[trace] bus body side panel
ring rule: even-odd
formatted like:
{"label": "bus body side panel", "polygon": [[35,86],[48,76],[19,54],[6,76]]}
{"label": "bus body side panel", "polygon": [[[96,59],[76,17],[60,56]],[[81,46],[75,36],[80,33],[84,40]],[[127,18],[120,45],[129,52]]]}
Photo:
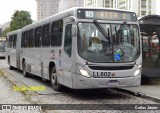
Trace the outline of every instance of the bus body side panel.
{"label": "bus body side panel", "polygon": [[49,68],[49,64],[51,57],[50,59],[51,55],[50,56],[51,52],[51,48],[49,47],[44,47],[46,48],[41,48],[41,77],[49,80],[49,70],[48,72]]}
{"label": "bus body side panel", "polygon": [[34,57],[34,48],[28,48],[26,52],[27,56],[25,57],[27,57],[26,60],[27,58],[26,63],[28,64],[27,67],[29,69],[27,69],[29,73],[32,73],[33,75],[34,71],[34,67],[33,69],[34,65],[33,67]]}
{"label": "bus body side panel", "polygon": [[40,61],[41,63],[40,58],[40,49],[42,48],[21,48],[21,54],[20,58],[21,56],[20,60],[21,59],[20,63],[21,61],[20,66],[21,64],[21,69],[23,69],[22,64],[23,64],[23,60],[25,60],[26,66],[26,71],[31,74],[33,74],[37,76],[41,76],[41,65]]}
{"label": "bus body side panel", "polygon": [[56,64],[55,65],[55,66],[58,71],[59,69],[58,65],[59,59],[59,53],[60,47],[43,47],[45,48],[41,48],[41,77],[44,78],[48,80],[50,79],[49,76],[49,65],[51,62]]}
{"label": "bus body side panel", "polygon": [[11,48],[11,52],[10,59],[11,66],[16,67],[16,48]]}
{"label": "bus body side panel", "polygon": [[26,65],[26,71],[30,73],[34,74],[33,71],[34,70],[33,67],[33,56],[34,50],[33,52],[34,48],[21,48],[20,51],[20,69],[23,70],[22,64],[23,66],[23,61],[25,61]]}
{"label": "bus body side panel", "polygon": [[5,59],[8,65],[8,57],[10,52],[10,48],[8,47],[9,45],[9,38],[10,37],[6,36],[6,40],[5,51]]}
{"label": "bus body side panel", "polygon": [[41,53],[41,49],[39,46],[38,48],[34,48],[34,53],[33,51],[34,56],[33,54],[34,62],[33,60],[34,64],[33,69],[34,69],[34,73],[38,76],[42,75],[41,74],[41,55],[40,57]]}
{"label": "bus body side panel", "polygon": [[17,31],[13,31],[9,33],[7,33],[7,37],[6,52],[6,60],[8,63],[9,65],[9,59],[10,61],[10,66],[20,69],[18,67],[18,59],[20,58],[18,58],[20,49],[19,46],[20,43],[19,40],[21,37],[21,30],[15,30]]}
{"label": "bus body side panel", "polygon": [[20,60],[21,46],[21,32],[17,35],[16,48],[16,65],[17,69],[20,69]]}
{"label": "bus body side panel", "polygon": [[[16,56],[17,53],[16,44],[13,48],[12,46],[11,53],[11,65],[16,68],[17,68],[16,59],[17,61]],[[16,38],[16,43],[17,41],[17,40],[19,33],[16,33],[17,37]],[[13,38],[13,37],[12,36],[12,38]]]}

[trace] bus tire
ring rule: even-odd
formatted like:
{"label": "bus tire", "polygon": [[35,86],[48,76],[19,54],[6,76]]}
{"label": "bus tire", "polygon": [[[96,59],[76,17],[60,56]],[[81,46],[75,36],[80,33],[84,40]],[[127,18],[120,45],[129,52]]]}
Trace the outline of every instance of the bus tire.
{"label": "bus tire", "polygon": [[12,70],[14,69],[9,63],[9,69]]}
{"label": "bus tire", "polygon": [[23,65],[23,75],[24,77],[28,77],[28,73],[26,71],[26,64],[24,60]]}
{"label": "bus tire", "polygon": [[10,58],[8,58],[8,63],[10,71],[11,70],[13,70],[13,68],[10,63]]}
{"label": "bus tire", "polygon": [[50,77],[52,88],[56,91],[61,91],[62,87],[61,84],[58,83],[57,76],[56,69],[57,68],[53,67],[51,73],[51,79]]}

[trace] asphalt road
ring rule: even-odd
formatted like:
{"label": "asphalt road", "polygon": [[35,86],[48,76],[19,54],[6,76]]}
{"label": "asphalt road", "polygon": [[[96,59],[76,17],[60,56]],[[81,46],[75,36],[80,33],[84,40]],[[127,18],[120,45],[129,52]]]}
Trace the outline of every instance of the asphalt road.
{"label": "asphalt road", "polygon": [[40,94],[54,94],[59,93],[61,92],[57,92],[53,90],[51,86],[49,81],[44,81],[40,78],[36,76],[32,76],[25,78],[20,70],[15,70],[17,69],[10,70],[8,64],[6,64],[6,61],[2,59],[1,58],[0,63],[1,68],[2,68],[17,79],[18,80],[24,83],[25,85],[30,86],[45,86],[45,91],[40,91],[36,90],[37,93]]}

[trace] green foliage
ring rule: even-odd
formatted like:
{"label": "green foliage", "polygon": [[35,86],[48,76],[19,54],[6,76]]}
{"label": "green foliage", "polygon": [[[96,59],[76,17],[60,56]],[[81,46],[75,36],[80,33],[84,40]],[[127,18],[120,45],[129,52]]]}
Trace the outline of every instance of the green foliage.
{"label": "green foliage", "polygon": [[6,37],[6,35],[9,31],[10,33],[10,28],[11,27],[7,28],[2,32],[1,37]]}
{"label": "green foliage", "polygon": [[20,29],[25,26],[32,23],[32,21],[30,13],[27,11],[22,11],[24,10],[20,11],[17,10],[13,15],[12,18],[10,25],[11,31],[15,30]]}

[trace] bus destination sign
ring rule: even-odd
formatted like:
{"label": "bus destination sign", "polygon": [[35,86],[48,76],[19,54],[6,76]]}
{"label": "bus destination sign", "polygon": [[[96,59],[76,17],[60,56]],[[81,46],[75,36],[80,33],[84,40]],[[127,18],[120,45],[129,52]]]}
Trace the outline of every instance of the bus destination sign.
{"label": "bus destination sign", "polygon": [[131,21],[136,22],[137,20],[136,14],[131,12],[116,11],[112,10],[97,10],[99,9],[95,10],[95,9],[93,10],[79,9],[77,13],[77,17],[80,19],[97,19],[104,20],[119,21]]}

